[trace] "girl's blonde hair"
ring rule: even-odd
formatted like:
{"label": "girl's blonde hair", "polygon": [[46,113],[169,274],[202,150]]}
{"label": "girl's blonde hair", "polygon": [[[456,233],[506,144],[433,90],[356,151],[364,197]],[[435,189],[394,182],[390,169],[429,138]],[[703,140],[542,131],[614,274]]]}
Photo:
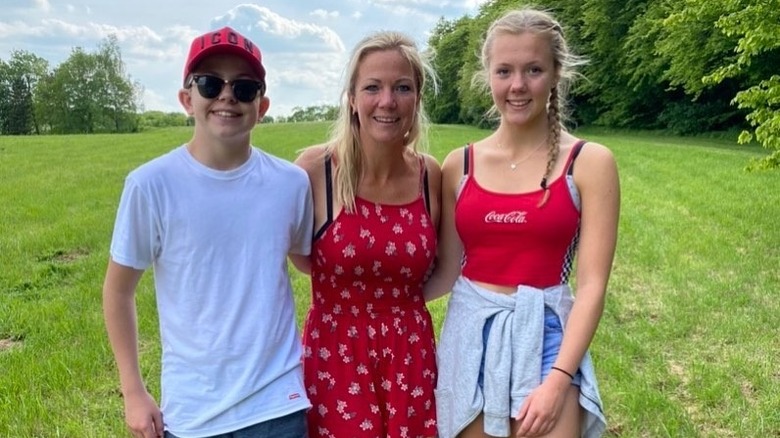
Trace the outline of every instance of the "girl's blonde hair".
{"label": "girl's blonde hair", "polygon": [[354,97],[359,67],[367,55],[378,51],[396,50],[409,62],[412,67],[418,102],[415,117],[411,128],[406,136],[406,146],[416,152],[427,149],[427,138],[428,120],[422,104],[422,95],[426,82],[426,76],[430,78],[435,88],[435,74],[428,60],[418,49],[413,40],[403,33],[392,31],[380,31],[366,37],[357,44],[352,53],[345,75],[345,83],[342,92],[338,118],[333,125],[330,138],[326,147],[326,153],[334,157],[336,163],[335,180],[335,201],[349,212],[354,211],[357,188],[362,168],[362,156],[359,141],[360,123],[356,112],[351,111],[350,98]]}
{"label": "girl's blonde hair", "polygon": [[[487,32],[482,47],[480,56],[482,68],[473,77],[472,84],[487,90],[489,86],[491,55],[492,47],[497,37],[504,35],[520,35],[527,32],[545,36],[549,41],[553,58],[553,62],[558,81],[551,91],[547,109],[549,131],[548,140],[548,160],[544,176],[541,183],[544,194],[540,206],[544,204],[549,194],[547,184],[560,148],[560,138],[568,113],[565,104],[570,85],[578,75],[575,68],[586,63],[585,59],[572,53],[567,45],[562,27],[548,12],[530,8],[509,11],[492,23]],[[498,109],[494,104],[488,112],[489,115],[498,115]]]}

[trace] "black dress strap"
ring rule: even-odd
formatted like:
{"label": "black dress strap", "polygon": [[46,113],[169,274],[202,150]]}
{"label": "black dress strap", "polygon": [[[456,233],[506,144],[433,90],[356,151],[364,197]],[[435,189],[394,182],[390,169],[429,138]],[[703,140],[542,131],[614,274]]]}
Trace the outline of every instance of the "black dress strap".
{"label": "black dress strap", "polygon": [[318,239],[325,231],[332,222],[333,220],[333,194],[332,171],[332,163],[331,156],[329,153],[325,158],[325,173],[326,195],[326,203],[327,215],[325,223],[317,230],[314,236],[314,240]]}
{"label": "black dress strap", "polygon": [[424,156],[422,160],[423,172],[423,192],[425,204],[426,209],[429,215],[431,214],[429,184],[427,167]]}

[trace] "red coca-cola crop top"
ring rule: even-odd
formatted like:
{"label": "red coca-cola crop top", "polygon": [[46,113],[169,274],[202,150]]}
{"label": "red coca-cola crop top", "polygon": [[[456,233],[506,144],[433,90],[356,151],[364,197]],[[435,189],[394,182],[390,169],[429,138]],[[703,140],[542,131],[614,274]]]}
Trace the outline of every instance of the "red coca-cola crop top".
{"label": "red coca-cola crop top", "polygon": [[456,202],[455,213],[455,224],[464,248],[462,274],[469,279],[486,283],[509,286],[525,285],[541,288],[566,283],[571,272],[579,235],[580,212],[579,207],[579,195],[571,179],[574,161],[584,142],[580,141],[572,148],[561,176],[550,183],[548,201],[541,207],[537,207],[543,191],[537,190],[529,193],[509,194],[492,192],[481,187],[474,177],[473,164],[473,147],[466,146],[465,167],[466,177]]}

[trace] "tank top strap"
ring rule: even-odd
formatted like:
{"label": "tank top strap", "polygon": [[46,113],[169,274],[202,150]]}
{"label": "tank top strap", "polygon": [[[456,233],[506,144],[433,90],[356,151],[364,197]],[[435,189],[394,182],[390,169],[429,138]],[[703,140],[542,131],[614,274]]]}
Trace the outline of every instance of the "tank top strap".
{"label": "tank top strap", "polygon": [[577,157],[581,151],[583,147],[587,142],[584,140],[579,140],[572,148],[569,155],[565,166],[566,170],[566,175],[573,175],[574,162]]}
{"label": "tank top strap", "polygon": [[326,199],[326,209],[327,213],[326,220],[322,226],[316,231],[313,238],[315,240],[319,238],[333,221],[333,193],[332,170],[332,154],[327,154],[324,161],[325,171]]}
{"label": "tank top strap", "polygon": [[430,206],[430,195],[428,175],[427,167],[426,162],[424,155],[420,154],[419,156],[420,166],[420,190],[423,196],[427,213],[430,215],[431,211]]}
{"label": "tank top strap", "polygon": [[473,148],[473,144],[467,144],[464,148],[464,173],[463,171],[464,176],[472,176],[473,172],[471,163],[472,163],[474,159]]}

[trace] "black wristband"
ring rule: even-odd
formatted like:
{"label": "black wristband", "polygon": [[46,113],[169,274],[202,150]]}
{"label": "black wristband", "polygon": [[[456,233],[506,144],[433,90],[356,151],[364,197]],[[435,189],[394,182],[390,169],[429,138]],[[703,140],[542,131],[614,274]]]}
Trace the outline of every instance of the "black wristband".
{"label": "black wristband", "polygon": [[570,373],[558,367],[554,366],[552,366],[551,369],[556,370],[560,372],[565,374],[571,378],[571,380],[574,380],[574,376]]}

